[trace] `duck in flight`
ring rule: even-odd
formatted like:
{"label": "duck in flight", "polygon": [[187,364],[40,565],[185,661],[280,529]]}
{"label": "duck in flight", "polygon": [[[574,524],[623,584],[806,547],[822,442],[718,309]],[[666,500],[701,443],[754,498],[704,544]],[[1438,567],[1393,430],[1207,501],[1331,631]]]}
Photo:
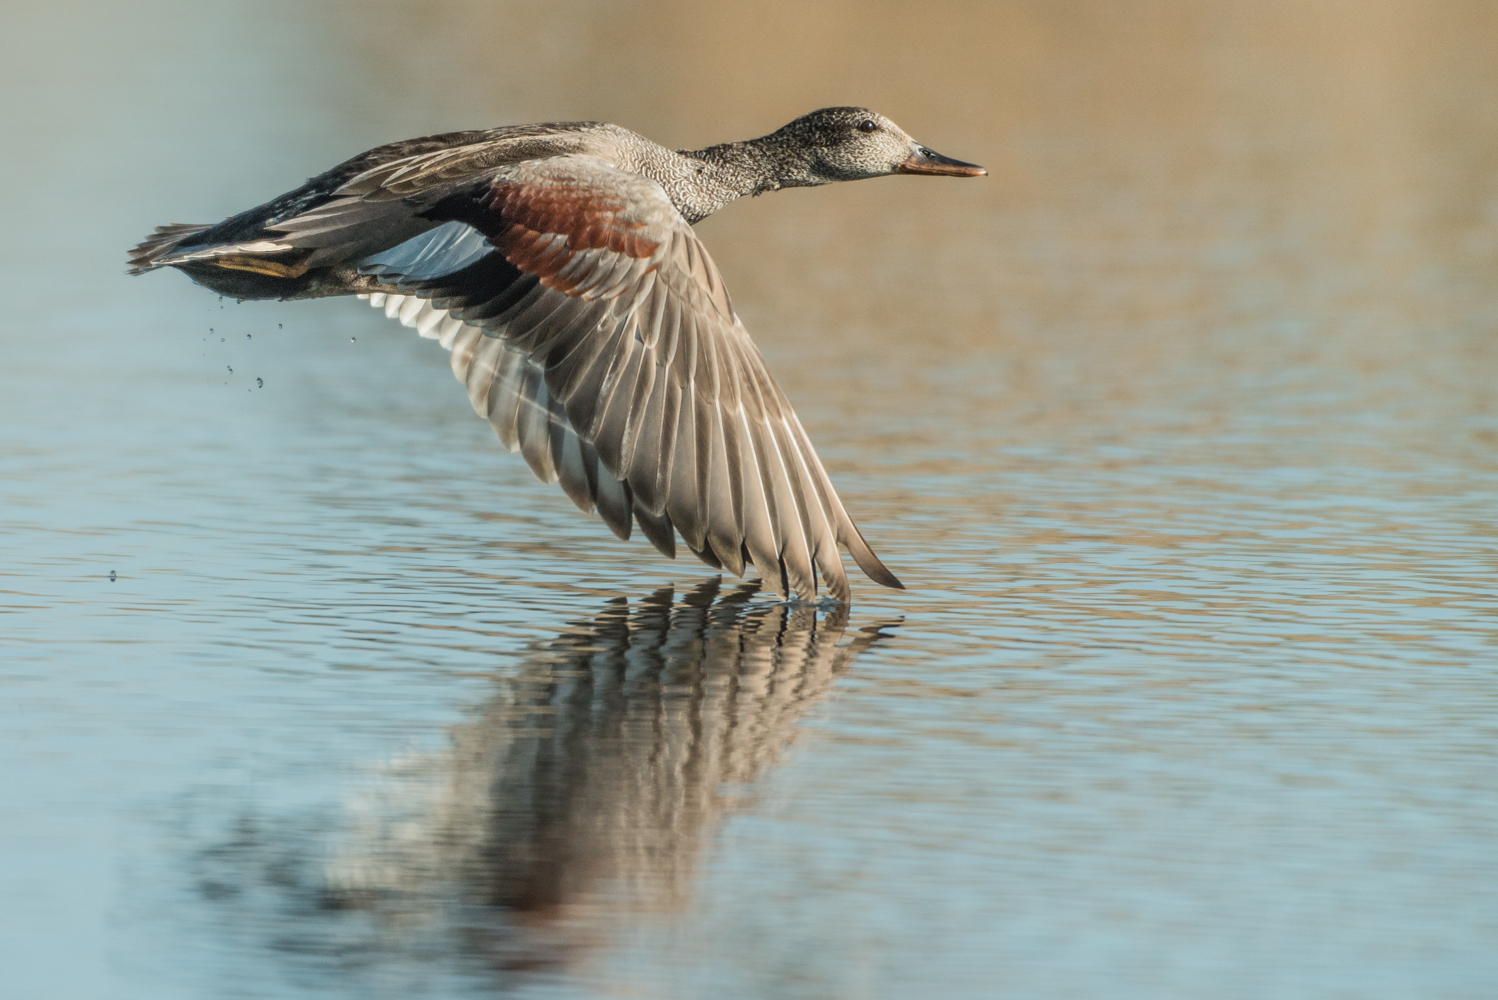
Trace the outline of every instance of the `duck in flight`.
{"label": "duck in flight", "polygon": [[847,603],[850,592],[839,545],[874,582],[903,587],[869,547],[842,505],[806,433],[737,316],[715,266],[691,226],[742,195],[894,174],[982,176],[984,168],[942,156],[918,144],[887,118],[859,107],[820,109],[758,139],[673,152],[614,124],[591,122],[538,124],[442,134],[383,145],[350,159],[276,199],[213,225],[164,225],[131,252],[131,274],[172,266],[213,291],[239,299],[290,299],[355,294],[449,350],[454,371],[476,409],[545,482],[557,482],[576,505],[627,540],[635,526],[668,558],[675,555],[677,537],[708,565],[740,575],[751,565],[780,597],[816,598],[818,571],[832,598]]}

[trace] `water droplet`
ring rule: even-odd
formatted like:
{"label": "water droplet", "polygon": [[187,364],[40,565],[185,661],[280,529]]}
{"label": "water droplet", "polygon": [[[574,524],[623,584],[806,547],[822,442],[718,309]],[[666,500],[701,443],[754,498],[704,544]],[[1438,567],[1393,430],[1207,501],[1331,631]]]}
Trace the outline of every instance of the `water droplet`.
{"label": "water droplet", "polygon": [[210,333],[215,332],[214,328],[209,328],[209,331]]}
{"label": "water droplet", "polygon": [[221,338],[221,343],[225,342],[225,338]]}
{"label": "water droplet", "polygon": [[247,339],[252,339],[252,335],[247,333],[246,335]]}
{"label": "water droplet", "polygon": [[352,337],[350,339],[351,343],[356,342],[356,338]]}
{"label": "water droplet", "polygon": [[116,571],[112,569],[109,573],[109,580],[113,583],[116,579]]}
{"label": "water droplet", "polygon": [[257,388],[263,388],[264,383],[263,378],[257,377],[256,382],[257,384]]}
{"label": "water droplet", "polygon": [[231,375],[233,372],[232,366],[226,366],[226,369]]}
{"label": "water droplet", "polygon": [[278,329],[282,329],[283,325],[280,323],[278,323],[277,326]]}

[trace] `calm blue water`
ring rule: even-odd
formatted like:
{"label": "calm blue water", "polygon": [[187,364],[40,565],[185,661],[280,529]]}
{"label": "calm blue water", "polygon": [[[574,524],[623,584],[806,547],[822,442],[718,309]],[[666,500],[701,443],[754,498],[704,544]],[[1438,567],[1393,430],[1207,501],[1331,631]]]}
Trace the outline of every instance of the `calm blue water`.
{"label": "calm blue water", "polygon": [[[1490,14],[1391,1],[1278,9],[1144,4],[1071,11],[1024,2],[859,16],[834,4],[788,38],[790,8],[560,7],[531,11],[482,4],[57,6],[14,14],[0,45],[0,181],[0,792],[0,978],[6,998],[607,997],[1484,998],[1498,974],[1498,522],[1498,292],[1498,119],[1491,114]],[[679,146],[759,134],[814,106],[850,101],[876,106],[935,149],[991,167],[983,183],[900,179],[783,194],[732,207],[701,227],[747,320],[870,539],[911,590],[857,585],[851,612],[792,606],[610,536],[498,447],[453,381],[443,352],[355,301],[226,304],[174,274],[125,279],[123,251],[159,222],[219,219],[381,140],[512,121],[606,118]]]}

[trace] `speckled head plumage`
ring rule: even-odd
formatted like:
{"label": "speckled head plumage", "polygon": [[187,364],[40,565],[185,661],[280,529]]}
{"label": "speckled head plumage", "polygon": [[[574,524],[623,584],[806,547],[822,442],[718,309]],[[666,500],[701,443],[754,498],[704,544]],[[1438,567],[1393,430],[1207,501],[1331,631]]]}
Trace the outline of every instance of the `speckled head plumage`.
{"label": "speckled head plumage", "polygon": [[987,172],[981,167],[948,158],[923,147],[888,118],[863,107],[825,107],[796,119],[757,142],[770,148],[797,153],[802,170],[782,178],[782,186],[812,185],[890,175],[897,173],[925,173],[958,176],[981,176]]}

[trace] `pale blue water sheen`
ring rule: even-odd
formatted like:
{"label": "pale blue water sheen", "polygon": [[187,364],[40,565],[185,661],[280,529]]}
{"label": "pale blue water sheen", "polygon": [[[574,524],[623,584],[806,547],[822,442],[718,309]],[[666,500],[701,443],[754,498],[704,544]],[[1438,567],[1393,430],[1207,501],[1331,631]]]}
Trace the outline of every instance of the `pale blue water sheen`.
{"label": "pale blue water sheen", "polygon": [[[11,14],[0,38],[0,302],[0,994],[8,998],[989,998],[1486,998],[1498,979],[1498,530],[1498,170],[1491,15],[1476,7],[1406,3],[1061,5],[1036,1],[914,9],[593,5],[407,4],[55,5]],[[676,145],[762,133],[812,106],[856,101],[877,107],[938,150],[992,167],[982,183],[902,178],[770,197],[730,208],[701,228],[744,314],[870,539],[911,590],[857,584],[851,613],[785,607],[697,567],[618,542],[497,447],[454,384],[441,351],[354,301],[225,304],[174,274],[125,279],[123,251],[157,223],[222,218],[378,141],[451,128],[547,119],[612,119]]]}

